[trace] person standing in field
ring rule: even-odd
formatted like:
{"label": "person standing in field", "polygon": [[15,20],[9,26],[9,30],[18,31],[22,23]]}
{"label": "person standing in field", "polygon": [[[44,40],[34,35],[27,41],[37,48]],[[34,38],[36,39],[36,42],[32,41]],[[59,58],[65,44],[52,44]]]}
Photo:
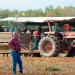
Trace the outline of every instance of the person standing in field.
{"label": "person standing in field", "polygon": [[22,69],[23,71],[22,64],[22,60],[21,60],[19,52],[21,51],[21,45],[18,39],[18,32],[13,32],[13,37],[9,42],[8,44],[11,49],[12,61],[12,66],[13,74],[16,74],[16,66],[18,62],[19,69],[19,73],[23,73]]}
{"label": "person standing in field", "polygon": [[39,32],[37,28],[33,33],[34,37],[34,44],[32,48],[33,50],[37,49],[37,47],[39,40]]}

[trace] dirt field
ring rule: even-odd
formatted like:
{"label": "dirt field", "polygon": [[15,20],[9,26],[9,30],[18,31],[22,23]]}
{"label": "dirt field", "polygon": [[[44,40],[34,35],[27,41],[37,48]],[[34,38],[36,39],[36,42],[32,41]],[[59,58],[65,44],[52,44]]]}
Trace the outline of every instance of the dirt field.
{"label": "dirt field", "polygon": [[[18,64],[17,66],[16,70],[17,68],[17,74],[15,75],[75,75],[75,57],[21,57],[23,65],[23,71],[24,73],[23,74],[19,74],[18,72],[19,68],[18,70]],[[2,57],[1,53],[0,55],[0,75],[13,75],[12,72],[12,59],[10,53],[8,58],[7,56],[6,58],[6,54],[5,57]],[[50,67],[53,67],[51,66],[57,67],[61,69],[60,71],[50,71]]]}

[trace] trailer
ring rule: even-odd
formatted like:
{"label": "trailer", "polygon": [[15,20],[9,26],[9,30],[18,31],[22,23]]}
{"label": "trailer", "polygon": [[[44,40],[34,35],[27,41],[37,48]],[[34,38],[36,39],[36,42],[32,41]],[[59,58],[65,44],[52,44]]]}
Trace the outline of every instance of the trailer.
{"label": "trailer", "polygon": [[[21,44],[21,50],[20,54],[23,54],[27,56],[32,54],[30,53],[35,53],[33,54],[37,53],[36,54],[40,52],[36,50],[34,52],[30,51],[31,46],[30,48],[31,44],[30,46],[31,35],[29,34],[19,33],[19,37],[18,38]],[[10,54],[10,49],[8,45],[8,43],[11,39],[13,37],[12,33],[13,34],[12,32],[0,32],[0,54]]]}

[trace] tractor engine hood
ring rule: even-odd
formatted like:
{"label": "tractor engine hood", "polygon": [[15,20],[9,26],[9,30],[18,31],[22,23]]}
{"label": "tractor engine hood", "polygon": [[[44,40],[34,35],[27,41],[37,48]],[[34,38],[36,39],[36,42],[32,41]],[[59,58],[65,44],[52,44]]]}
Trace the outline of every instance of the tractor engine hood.
{"label": "tractor engine hood", "polygon": [[66,31],[68,32],[63,32],[64,36],[75,36],[75,32],[74,31],[72,32]]}

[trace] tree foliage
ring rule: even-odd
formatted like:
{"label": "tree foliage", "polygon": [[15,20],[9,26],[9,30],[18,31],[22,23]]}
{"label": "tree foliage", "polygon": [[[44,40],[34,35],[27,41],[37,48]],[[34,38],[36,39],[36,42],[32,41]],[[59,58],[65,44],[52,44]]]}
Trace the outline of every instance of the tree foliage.
{"label": "tree foliage", "polygon": [[[46,7],[45,8],[45,13],[42,9],[34,10],[31,9],[26,11],[21,11],[15,10],[11,11],[7,9],[5,10],[1,10],[0,8],[0,19],[8,17],[16,17],[16,15],[19,17],[49,17],[47,16],[51,17],[53,16],[54,17],[58,17],[63,16],[61,17],[67,16],[65,17],[75,16],[75,7],[71,6],[67,6],[62,9],[60,6],[56,6],[58,7],[53,9],[53,7],[54,6],[50,5]],[[22,14],[23,14],[23,15],[22,16]]]}
{"label": "tree foliage", "polygon": [[[31,9],[26,11],[21,11],[15,10],[11,11],[7,9],[5,10],[1,10],[0,8],[0,19],[10,17],[16,17],[16,15],[19,17],[74,17],[75,15],[75,7],[71,6],[66,6],[63,8],[62,8],[59,6],[58,6],[55,8],[54,9],[52,5],[48,5],[50,6],[45,7],[45,13],[42,9],[34,10]],[[7,22],[0,22],[0,25],[4,26],[8,26],[7,25]],[[9,25],[10,28],[13,24],[14,27],[15,24],[13,22],[10,22],[8,23]],[[21,24],[20,25],[21,27]],[[17,26],[18,25],[16,25],[16,26]]]}

